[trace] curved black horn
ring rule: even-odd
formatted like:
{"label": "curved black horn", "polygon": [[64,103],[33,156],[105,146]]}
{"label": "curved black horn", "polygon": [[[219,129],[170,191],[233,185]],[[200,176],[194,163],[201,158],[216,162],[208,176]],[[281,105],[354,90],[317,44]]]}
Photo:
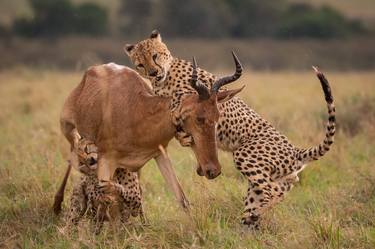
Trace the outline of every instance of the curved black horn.
{"label": "curved black horn", "polygon": [[223,77],[215,81],[211,88],[211,92],[218,92],[221,87],[225,85],[235,81],[240,78],[241,74],[242,76],[242,71],[243,69],[241,64],[238,58],[234,52],[232,50],[232,55],[235,63],[236,69],[235,73],[233,75],[229,76]]}
{"label": "curved black horn", "polygon": [[193,69],[190,84],[191,82],[191,86],[196,90],[199,95],[199,99],[202,100],[204,100],[209,99],[210,95],[208,88],[204,85],[199,82],[198,81],[197,68],[197,64],[194,56],[193,58]]}

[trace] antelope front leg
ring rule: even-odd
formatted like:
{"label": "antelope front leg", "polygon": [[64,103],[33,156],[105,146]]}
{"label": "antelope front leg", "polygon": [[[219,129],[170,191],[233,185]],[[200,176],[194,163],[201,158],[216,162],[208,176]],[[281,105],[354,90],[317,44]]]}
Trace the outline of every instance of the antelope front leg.
{"label": "antelope front leg", "polygon": [[112,163],[111,164],[111,160],[108,160],[105,155],[104,156],[100,156],[100,157],[98,161],[98,170],[97,175],[98,173],[98,179],[101,185],[102,182],[108,182],[112,180],[116,169],[116,164]]}
{"label": "antelope front leg", "polygon": [[175,197],[180,204],[184,210],[188,211],[189,209],[189,202],[180,184],[174,171],[170,160],[166,152],[162,146],[160,144],[159,149],[161,150],[162,154],[156,157],[155,159],[157,163],[158,167],[168,186],[173,193],[174,193]]}
{"label": "antelope front leg", "polygon": [[98,170],[97,175],[99,182],[100,193],[99,196],[99,201],[107,203],[112,201],[115,197],[110,193],[114,193],[114,186],[111,181],[112,181],[114,174],[116,170],[116,164],[114,164],[104,156],[101,156],[98,161]]}

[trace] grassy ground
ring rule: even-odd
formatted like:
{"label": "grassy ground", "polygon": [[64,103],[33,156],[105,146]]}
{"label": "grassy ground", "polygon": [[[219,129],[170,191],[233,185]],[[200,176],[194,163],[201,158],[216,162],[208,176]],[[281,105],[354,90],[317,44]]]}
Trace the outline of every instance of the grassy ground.
{"label": "grassy ground", "polygon": [[[151,226],[142,227],[137,219],[129,226],[114,225],[111,229],[107,224],[99,236],[92,235],[87,222],[83,221],[77,232],[69,233],[63,229],[65,221],[54,216],[51,211],[53,196],[59,184],[66,166],[67,143],[60,133],[58,123],[59,112],[64,99],[75,84],[79,82],[82,73],[64,73],[56,71],[35,71],[20,68],[1,72],[0,80],[0,247],[21,248],[375,248],[375,89],[375,73],[326,73],[331,82],[337,106],[338,133],[332,151],[321,160],[311,164],[301,175],[301,182],[295,187],[284,201],[268,213],[264,219],[261,231],[252,233],[239,224],[242,207],[242,201],[247,185],[241,175],[234,169],[230,154],[221,153],[220,157],[223,167],[223,173],[217,180],[209,181],[194,174],[194,159],[190,151],[172,142],[169,150],[178,175],[192,204],[192,213],[190,217],[181,211],[168,191],[154,163],[147,164],[144,168],[141,181],[144,188],[144,206]],[[327,116],[325,105],[320,87],[312,72],[252,73],[244,76],[242,82],[248,85],[242,94],[247,103],[269,120],[299,146],[313,145],[323,139],[323,124]],[[76,172],[68,185],[68,194],[71,190],[73,179],[78,179]]]}

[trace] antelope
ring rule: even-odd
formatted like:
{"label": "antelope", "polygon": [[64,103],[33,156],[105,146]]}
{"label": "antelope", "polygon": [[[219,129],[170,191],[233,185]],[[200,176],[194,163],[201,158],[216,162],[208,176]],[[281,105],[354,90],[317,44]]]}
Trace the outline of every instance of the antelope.
{"label": "antelope", "polygon": [[[73,149],[75,132],[78,131],[81,136],[93,141],[98,148],[98,164],[97,173],[99,181],[104,185],[112,180],[116,168],[124,168],[134,171],[138,171],[150,160],[154,158],[169,187],[182,207],[187,208],[189,204],[177,179],[166,151],[164,150],[177,131],[182,129],[193,137],[194,143],[191,147],[196,157],[198,164],[197,169],[208,179],[213,179],[220,175],[221,167],[217,155],[217,147],[215,127],[220,115],[217,105],[232,98],[244,88],[219,91],[221,87],[235,81],[241,76],[242,68],[238,58],[234,56],[236,71],[234,75],[219,78],[209,89],[197,80],[197,66],[194,57],[190,84],[195,91],[190,94],[185,95],[179,105],[172,108],[175,97],[162,97],[153,95],[152,90],[138,73],[130,68],[112,63],[91,67],[85,73],[81,82],[70,94],[64,104],[60,119],[61,130]],[[54,211],[57,215],[61,210],[61,204],[63,200],[66,182],[72,167],[70,163],[63,181],[55,196]]]}

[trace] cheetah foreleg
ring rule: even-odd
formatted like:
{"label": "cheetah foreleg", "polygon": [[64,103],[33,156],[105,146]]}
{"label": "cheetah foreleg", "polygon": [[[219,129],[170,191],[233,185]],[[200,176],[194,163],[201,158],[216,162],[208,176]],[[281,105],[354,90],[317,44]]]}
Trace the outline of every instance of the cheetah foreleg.
{"label": "cheetah foreleg", "polygon": [[78,184],[74,187],[73,192],[71,197],[70,212],[68,218],[68,225],[77,225],[79,221],[85,213],[87,209],[87,197],[85,191],[84,192],[85,186],[85,182],[81,180],[80,184]]}
{"label": "cheetah foreleg", "polygon": [[175,137],[183,147],[189,147],[193,145],[194,143],[193,137],[189,134],[183,131],[177,131],[175,135]]}

